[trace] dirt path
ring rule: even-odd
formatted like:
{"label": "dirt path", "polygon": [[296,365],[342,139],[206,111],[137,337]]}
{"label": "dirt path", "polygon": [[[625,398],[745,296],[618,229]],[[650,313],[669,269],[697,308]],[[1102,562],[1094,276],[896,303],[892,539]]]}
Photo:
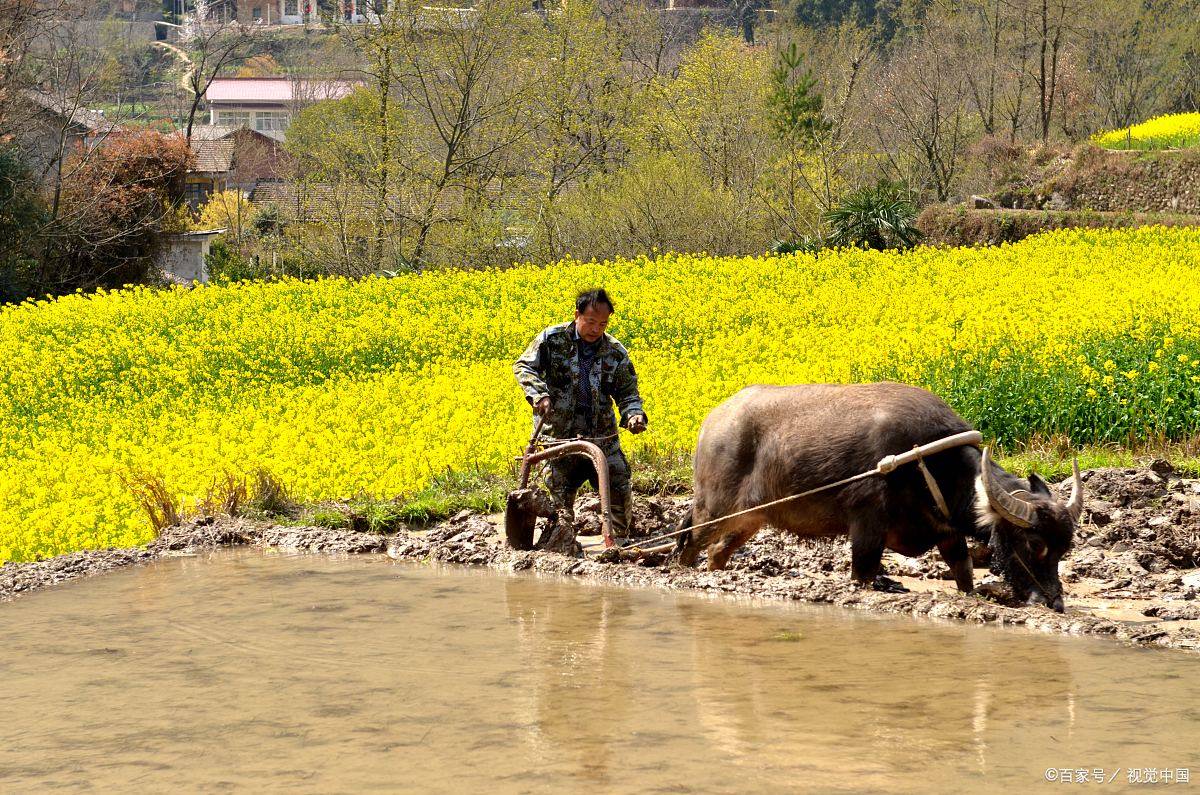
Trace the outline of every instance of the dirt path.
{"label": "dirt path", "polygon": [[[764,531],[734,557],[727,572],[706,572],[651,565],[611,564],[547,553],[510,551],[501,541],[500,518],[463,513],[426,531],[406,531],[387,536],[324,528],[271,525],[240,519],[205,519],[172,527],[146,549],[75,553],[36,563],[10,564],[0,568],[0,600],[73,578],[198,549],[232,544],[252,544],[310,552],[347,553],[386,552],[394,558],[482,565],[510,571],[529,570],[619,584],[799,600],[881,612],[1030,627],[1042,631],[1106,636],[1129,644],[1200,650],[1200,482],[1178,477],[1163,461],[1146,469],[1097,470],[1083,473],[1088,496],[1076,546],[1061,565],[1068,611],[1063,616],[1045,609],[1005,605],[1005,588],[981,565],[975,572],[982,596],[957,594],[948,570],[934,553],[915,559],[887,553],[884,569],[910,589],[909,593],[883,593],[855,587],[849,579],[849,546],[845,540],[802,541]],[[670,529],[687,502],[681,498],[638,498],[634,507],[638,526],[648,534]],[[578,531],[591,537],[599,527],[594,500],[580,502]]]}

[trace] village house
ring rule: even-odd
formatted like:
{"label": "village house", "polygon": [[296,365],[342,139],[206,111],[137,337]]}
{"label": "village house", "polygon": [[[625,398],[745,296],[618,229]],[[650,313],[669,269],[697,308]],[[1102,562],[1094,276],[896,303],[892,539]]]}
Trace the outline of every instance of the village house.
{"label": "village house", "polygon": [[341,98],[351,93],[357,84],[348,80],[329,80],[289,77],[256,77],[252,78],[215,78],[204,95],[211,125],[221,127],[246,128],[281,141],[294,113],[305,106],[318,101]]}
{"label": "village house", "polygon": [[66,153],[94,146],[119,128],[101,112],[84,107],[76,98],[33,90],[21,92],[25,103],[17,110],[27,118],[30,163],[36,173],[43,177],[52,172]]}
{"label": "village house", "polygon": [[190,207],[196,209],[203,205],[212,194],[235,188],[246,194],[261,180],[278,179],[280,162],[282,155],[278,141],[259,132],[242,127],[214,126],[199,125],[194,128],[189,144],[196,161],[186,177],[185,196]]}

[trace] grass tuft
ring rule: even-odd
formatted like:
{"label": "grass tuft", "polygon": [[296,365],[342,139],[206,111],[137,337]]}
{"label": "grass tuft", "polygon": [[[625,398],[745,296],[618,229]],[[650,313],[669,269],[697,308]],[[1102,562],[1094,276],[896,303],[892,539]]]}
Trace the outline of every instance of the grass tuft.
{"label": "grass tuft", "polygon": [[120,475],[121,480],[132,493],[137,504],[147,516],[156,536],[165,528],[180,523],[184,515],[182,501],[171,493],[161,475],[145,470],[136,470]]}

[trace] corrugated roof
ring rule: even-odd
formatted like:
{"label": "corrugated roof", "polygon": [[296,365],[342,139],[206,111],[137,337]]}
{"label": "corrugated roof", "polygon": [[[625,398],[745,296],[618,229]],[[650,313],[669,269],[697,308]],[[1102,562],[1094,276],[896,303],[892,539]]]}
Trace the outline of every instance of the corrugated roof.
{"label": "corrugated roof", "polygon": [[316,101],[343,97],[352,92],[356,85],[353,81],[302,79],[287,77],[271,77],[267,78],[218,78],[213,80],[205,95],[207,102],[226,103],[248,103],[282,104],[297,101]]}

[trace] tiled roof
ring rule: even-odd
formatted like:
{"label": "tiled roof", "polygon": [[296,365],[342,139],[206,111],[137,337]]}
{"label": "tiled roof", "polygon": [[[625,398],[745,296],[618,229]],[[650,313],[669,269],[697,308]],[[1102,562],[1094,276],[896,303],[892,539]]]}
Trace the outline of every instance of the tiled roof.
{"label": "tiled roof", "polygon": [[65,118],[69,117],[71,123],[92,132],[114,129],[116,125],[105,117],[103,112],[80,107],[73,107],[60,98],[38,91],[29,90],[22,93],[27,99],[45,110]]}
{"label": "tiled roof", "polygon": [[197,139],[210,140],[217,140],[229,137],[239,130],[244,128],[225,125],[214,125],[198,123],[193,126],[192,133],[193,142]]}
{"label": "tiled roof", "polygon": [[224,172],[231,170],[236,141],[232,136],[218,139],[209,139],[199,138],[193,135],[190,146],[195,156],[195,165],[192,171],[205,173]]}
{"label": "tiled roof", "polygon": [[242,127],[200,124],[193,127],[190,147],[196,160],[193,172],[219,173],[231,171],[235,166],[239,152],[250,160],[242,166],[248,166],[249,171],[243,170],[242,177],[249,177],[253,174],[260,178],[273,175],[279,153],[278,143],[259,132]]}

